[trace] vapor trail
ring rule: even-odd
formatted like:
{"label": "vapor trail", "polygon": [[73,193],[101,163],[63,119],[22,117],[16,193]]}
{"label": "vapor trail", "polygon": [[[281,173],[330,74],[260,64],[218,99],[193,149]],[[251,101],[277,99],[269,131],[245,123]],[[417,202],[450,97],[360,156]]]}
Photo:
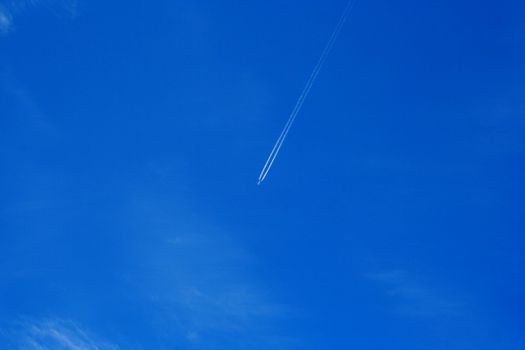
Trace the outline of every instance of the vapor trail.
{"label": "vapor trail", "polygon": [[338,23],[324,49],[308,80],[291,113],[281,133],[268,157],[268,158],[258,178],[258,186],[264,181],[268,174],[293,124],[318,76],[336,41],[348,17],[356,2],[356,0],[349,0],[340,18]]}

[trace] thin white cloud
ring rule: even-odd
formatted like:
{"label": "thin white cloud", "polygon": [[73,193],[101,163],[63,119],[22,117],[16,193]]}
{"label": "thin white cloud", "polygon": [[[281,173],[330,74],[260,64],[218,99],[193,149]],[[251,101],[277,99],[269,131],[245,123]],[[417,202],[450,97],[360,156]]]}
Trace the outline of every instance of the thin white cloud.
{"label": "thin white cloud", "polygon": [[[289,307],[276,300],[276,295],[270,291],[254,272],[255,259],[236,239],[220,230],[194,223],[190,218],[182,221],[176,220],[181,214],[164,215],[172,211],[162,206],[141,203],[136,214],[130,214],[138,220],[137,224],[141,226],[148,243],[140,245],[137,268],[127,274],[127,281],[132,284],[129,289],[139,289],[152,308],[158,333],[163,343],[172,346],[186,342],[189,347],[204,348],[213,348],[218,343],[231,349],[250,348],[263,348],[288,349],[297,347],[297,340],[275,326],[291,316]],[[205,233],[182,233],[187,231]]]}
{"label": "thin white cloud", "polygon": [[165,264],[168,273],[159,273],[153,283],[162,285],[160,293],[155,293],[161,304],[173,309],[177,309],[182,320],[181,325],[188,331],[188,340],[199,341],[201,333],[210,331],[227,332],[248,332],[258,327],[259,323],[272,318],[284,316],[287,312],[284,306],[271,302],[263,290],[250,275],[248,271],[250,256],[232,241],[224,237],[213,236],[185,235],[168,240],[168,255],[155,263],[156,269]]}
{"label": "thin white cloud", "polygon": [[450,297],[444,292],[437,288],[426,285],[411,276],[408,272],[401,270],[387,270],[367,275],[369,279],[379,284],[393,301],[395,306],[395,311],[406,315],[431,317],[452,316],[457,316],[462,314],[464,310],[464,304]]}
{"label": "thin white cloud", "polygon": [[0,67],[0,94],[5,94],[10,102],[7,108],[12,105],[12,113],[6,113],[6,118],[17,118],[19,122],[24,123],[25,126],[40,133],[50,136],[55,134],[57,130],[44,113],[29,91],[16,76],[13,71],[9,66]]}
{"label": "thin white cloud", "polygon": [[27,322],[23,323],[20,329],[11,332],[11,337],[17,338],[10,342],[16,345],[19,349],[32,350],[119,350],[117,346],[101,340],[82,328],[70,321],[56,320],[46,320],[37,322]]}
{"label": "thin white cloud", "polygon": [[77,0],[0,0],[0,34],[4,35],[12,31],[16,18],[31,10],[42,8],[44,8],[57,16],[73,18],[77,15],[77,10],[78,4]]}
{"label": "thin white cloud", "polygon": [[0,4],[0,34],[6,34],[10,31],[12,23],[12,21],[10,13]]}

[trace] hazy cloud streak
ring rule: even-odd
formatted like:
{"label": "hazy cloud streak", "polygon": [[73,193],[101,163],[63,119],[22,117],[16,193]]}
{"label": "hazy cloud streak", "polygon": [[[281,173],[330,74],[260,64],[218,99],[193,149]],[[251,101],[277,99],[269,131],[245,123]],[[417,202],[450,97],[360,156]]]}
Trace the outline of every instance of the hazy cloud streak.
{"label": "hazy cloud streak", "polygon": [[99,339],[73,322],[55,319],[40,321],[27,321],[21,322],[18,326],[8,330],[2,330],[0,339],[4,344],[12,344],[12,346],[7,345],[7,349],[46,350],[60,349],[65,350],[119,350],[118,346]]}

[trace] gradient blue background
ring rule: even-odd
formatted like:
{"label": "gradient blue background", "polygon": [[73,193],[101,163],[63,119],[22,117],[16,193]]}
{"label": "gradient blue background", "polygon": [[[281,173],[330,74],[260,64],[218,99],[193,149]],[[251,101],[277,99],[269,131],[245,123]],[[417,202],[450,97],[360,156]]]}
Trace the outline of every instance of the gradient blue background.
{"label": "gradient blue background", "polygon": [[0,0],[0,341],[6,349],[499,349],[525,349],[525,236],[525,2],[517,0],[477,1],[361,0],[351,16],[293,128],[267,181],[258,188],[256,177],[345,5],[345,0],[164,1]]}

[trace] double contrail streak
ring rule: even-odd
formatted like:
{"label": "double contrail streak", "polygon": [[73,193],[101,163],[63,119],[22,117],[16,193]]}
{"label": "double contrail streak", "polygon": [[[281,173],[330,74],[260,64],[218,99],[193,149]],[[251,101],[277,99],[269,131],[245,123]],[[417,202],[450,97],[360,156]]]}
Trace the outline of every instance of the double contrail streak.
{"label": "double contrail streak", "polygon": [[258,178],[258,185],[260,185],[266,178],[289,132],[308,95],[314,84],[337,39],[351,11],[354,7],[356,0],[349,0],[335,29],[325,47],[307,82],[290,115],[266,162]]}

